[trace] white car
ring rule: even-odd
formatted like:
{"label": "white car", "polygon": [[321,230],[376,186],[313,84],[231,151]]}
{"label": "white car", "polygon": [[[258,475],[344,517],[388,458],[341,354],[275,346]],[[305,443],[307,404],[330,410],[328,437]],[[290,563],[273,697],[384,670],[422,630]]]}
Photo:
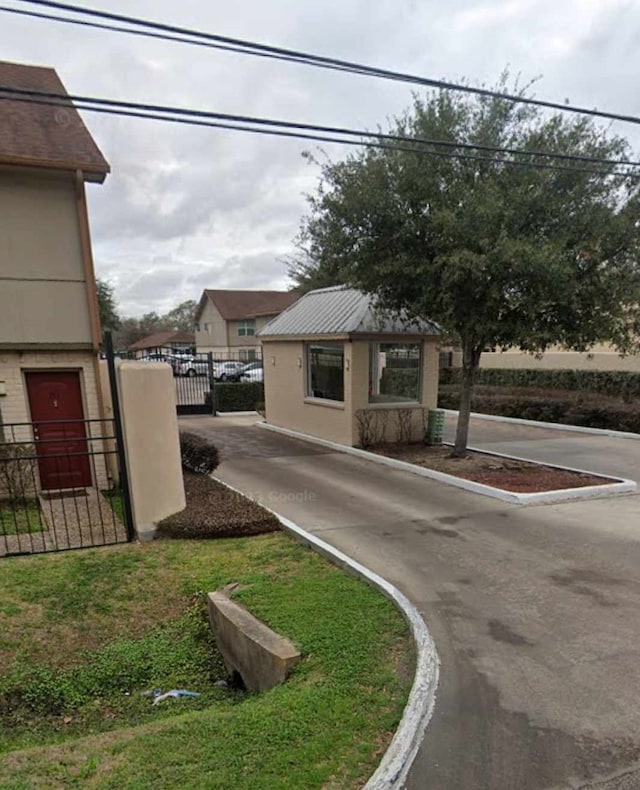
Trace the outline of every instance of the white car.
{"label": "white car", "polygon": [[244,363],[232,361],[227,361],[214,364],[214,379],[221,382],[230,381],[238,381],[244,368]]}
{"label": "white car", "polygon": [[201,375],[204,376],[209,374],[208,358],[191,357],[178,362],[174,369],[177,375],[192,377]]}
{"label": "white car", "polygon": [[264,382],[264,371],[262,363],[255,362],[257,363],[252,363],[245,368],[240,377],[240,381],[245,382]]}

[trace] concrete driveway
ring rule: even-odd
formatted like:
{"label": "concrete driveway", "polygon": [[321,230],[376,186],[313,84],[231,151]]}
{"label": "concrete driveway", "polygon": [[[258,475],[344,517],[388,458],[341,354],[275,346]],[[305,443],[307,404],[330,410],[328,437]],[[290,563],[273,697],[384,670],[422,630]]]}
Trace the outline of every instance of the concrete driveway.
{"label": "concrete driveway", "polygon": [[[535,460],[587,469],[591,471],[623,477],[640,482],[640,439],[626,439],[611,437],[605,435],[566,431],[477,418],[471,420],[470,445],[497,452],[528,457]],[[456,415],[446,414],[445,440],[453,441],[455,435]]]}
{"label": "concrete driveway", "polygon": [[[436,642],[443,665],[435,713],[407,785],[413,790],[588,788],[629,790],[640,785],[640,496],[531,507],[516,507],[265,431],[246,419],[194,418],[180,422],[210,436],[221,448],[223,461],[215,474],[375,570],[402,590],[422,612]],[[627,458],[624,475],[640,466],[640,441],[606,440],[612,443],[611,464]],[[535,435],[526,446],[543,454],[545,441],[558,462],[563,434]],[[599,452],[599,447],[572,433],[566,456]],[[472,439],[498,445],[528,441],[519,428],[517,437],[496,432]],[[488,431],[486,422],[473,430]]]}

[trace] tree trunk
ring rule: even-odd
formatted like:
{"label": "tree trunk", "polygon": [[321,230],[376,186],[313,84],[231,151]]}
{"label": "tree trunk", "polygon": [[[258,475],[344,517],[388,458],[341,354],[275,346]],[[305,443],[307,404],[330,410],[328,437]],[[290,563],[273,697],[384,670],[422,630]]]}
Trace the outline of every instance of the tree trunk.
{"label": "tree trunk", "polygon": [[467,450],[469,428],[471,408],[471,399],[476,372],[479,365],[481,350],[463,344],[462,376],[460,400],[454,448],[452,452],[452,457],[465,457]]}

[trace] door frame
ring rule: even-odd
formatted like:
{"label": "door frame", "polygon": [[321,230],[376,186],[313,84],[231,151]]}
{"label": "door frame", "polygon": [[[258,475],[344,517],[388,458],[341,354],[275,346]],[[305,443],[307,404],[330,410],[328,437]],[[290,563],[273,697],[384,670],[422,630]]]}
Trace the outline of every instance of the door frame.
{"label": "door frame", "polygon": [[[77,374],[82,410],[82,419],[87,421],[87,404],[85,382],[85,370],[83,366],[63,365],[57,366],[49,364],[41,367],[31,365],[20,368],[26,412],[29,423],[33,426],[35,421],[31,412],[31,405],[29,397],[27,378],[27,374],[34,373],[48,373],[52,374],[61,373],[68,373]],[[90,486],[96,487],[95,472],[92,464],[88,463],[90,482]],[[39,486],[41,491],[45,490],[42,485],[39,464],[36,464],[37,470]],[[85,441],[87,444],[87,451],[89,451],[89,437],[85,435]],[[95,386],[99,386],[98,381]]]}

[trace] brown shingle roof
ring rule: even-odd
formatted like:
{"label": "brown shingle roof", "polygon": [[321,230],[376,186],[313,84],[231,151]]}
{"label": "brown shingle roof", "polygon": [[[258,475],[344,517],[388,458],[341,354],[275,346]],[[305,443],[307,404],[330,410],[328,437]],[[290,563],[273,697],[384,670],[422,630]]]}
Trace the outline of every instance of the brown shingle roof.
{"label": "brown shingle roof", "polygon": [[[65,107],[47,105],[1,98],[11,94],[1,89],[0,94],[0,163],[84,171],[85,180],[103,182],[110,168],[70,100]],[[0,61],[0,89],[9,87],[62,94],[68,94],[54,69]]]}
{"label": "brown shingle roof", "polygon": [[149,348],[155,348],[164,346],[168,346],[172,343],[188,344],[195,344],[195,335],[192,333],[170,330],[155,333],[144,338],[129,346],[129,351],[143,350]]}
{"label": "brown shingle roof", "polygon": [[205,293],[218,310],[224,320],[235,320],[267,315],[274,315],[278,314],[298,300],[302,294],[294,291],[260,291],[238,290],[218,290],[206,289]]}

